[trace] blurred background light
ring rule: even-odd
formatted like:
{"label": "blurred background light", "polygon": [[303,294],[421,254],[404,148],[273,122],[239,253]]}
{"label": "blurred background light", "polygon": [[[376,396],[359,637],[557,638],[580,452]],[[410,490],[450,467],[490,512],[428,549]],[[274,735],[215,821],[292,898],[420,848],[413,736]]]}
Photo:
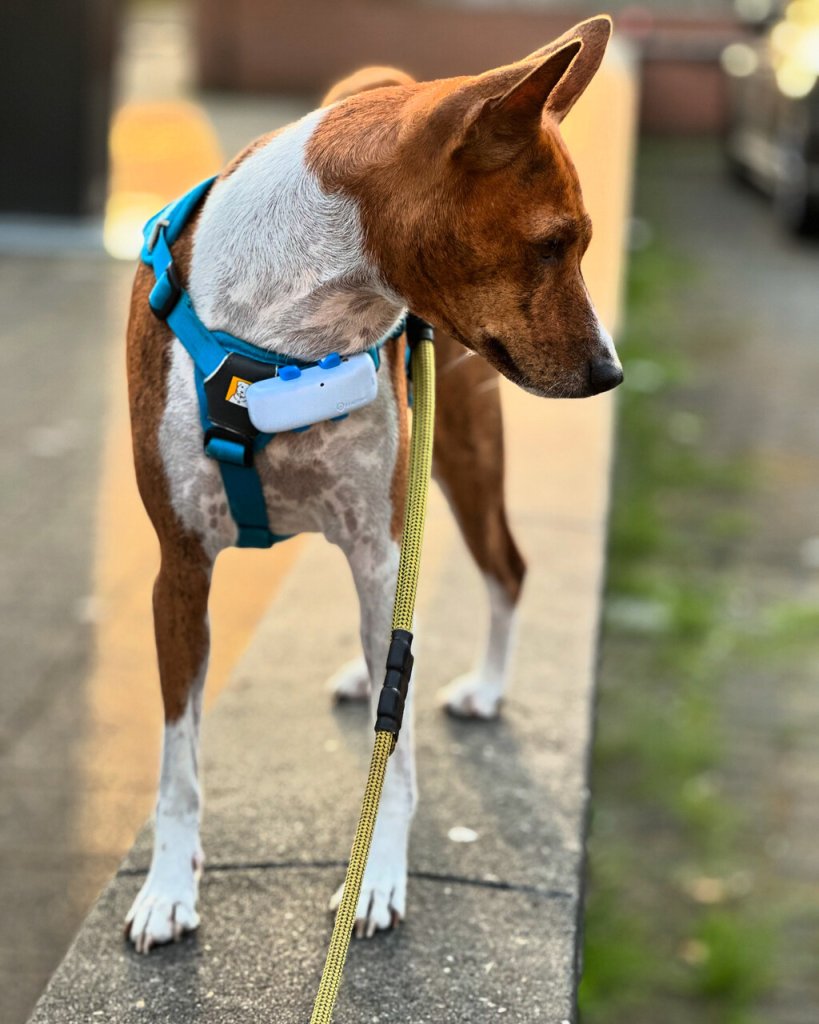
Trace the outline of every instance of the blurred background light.
{"label": "blurred background light", "polygon": [[224,162],[219,144],[210,123],[202,111],[193,104],[181,101],[127,102],[113,117],[109,138],[110,160],[110,189],[105,211],[103,237],[105,248],[110,255],[120,259],[134,259],[141,248],[143,224],[165,204],[200,180],[217,172]]}
{"label": "blurred background light", "polygon": [[759,63],[758,55],[753,48],[744,43],[737,42],[728,45],[723,51],[720,58],[724,70],[729,74],[736,77],[746,77],[752,74],[757,70]]}
{"label": "blurred background light", "polygon": [[774,12],[774,0],[736,0],[735,6],[738,16],[742,19],[751,22],[761,22],[772,16]]}
{"label": "blurred background light", "polygon": [[777,84],[781,92],[786,96],[792,99],[799,99],[808,95],[816,84],[817,75],[811,70],[796,62],[788,61],[777,68],[776,73]]}

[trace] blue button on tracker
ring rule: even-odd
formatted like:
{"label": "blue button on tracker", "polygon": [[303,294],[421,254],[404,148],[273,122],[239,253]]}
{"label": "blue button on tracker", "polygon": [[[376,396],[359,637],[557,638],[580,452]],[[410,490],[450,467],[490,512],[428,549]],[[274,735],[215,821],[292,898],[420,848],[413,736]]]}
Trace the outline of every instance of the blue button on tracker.
{"label": "blue button on tracker", "polygon": [[301,375],[301,370],[298,366],[292,365],[286,365],[279,368],[278,376],[283,380],[288,381],[298,379]]}
{"label": "blue button on tracker", "polygon": [[341,362],[341,357],[336,351],[325,356],[318,361],[319,366],[324,369],[330,369],[339,366]]}

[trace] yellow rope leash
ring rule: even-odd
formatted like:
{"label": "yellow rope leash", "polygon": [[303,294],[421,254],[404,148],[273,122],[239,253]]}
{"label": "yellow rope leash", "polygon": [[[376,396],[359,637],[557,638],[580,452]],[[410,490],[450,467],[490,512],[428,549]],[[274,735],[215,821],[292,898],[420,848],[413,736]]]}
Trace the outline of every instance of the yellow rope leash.
{"label": "yellow rope leash", "polygon": [[408,489],[393,616],[393,637],[387,661],[387,674],[378,711],[375,742],[359,820],[348,865],[341,902],[337,912],[329,948],[311,1018],[311,1024],[330,1024],[349,946],[388,760],[396,741],[412,665],[411,634],[432,458],[435,393],[435,368],[431,326],[410,315],[407,336],[415,342],[411,358],[411,372],[414,394]]}

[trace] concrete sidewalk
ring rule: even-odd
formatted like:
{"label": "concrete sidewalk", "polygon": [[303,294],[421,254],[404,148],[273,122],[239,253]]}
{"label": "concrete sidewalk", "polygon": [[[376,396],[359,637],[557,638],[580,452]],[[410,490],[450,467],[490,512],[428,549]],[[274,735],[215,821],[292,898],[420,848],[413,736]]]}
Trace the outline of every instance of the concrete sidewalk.
{"label": "concrete sidewalk", "polygon": [[[482,588],[440,495],[431,502],[420,589],[417,690],[420,804],[411,848],[408,920],[394,933],[352,947],[335,1021],[365,1021],[548,1021],[575,1019],[588,757],[610,459],[611,401],[606,397],[585,402],[542,402],[504,385],[509,499],[513,527],[529,564],[515,682],[501,722],[466,723],[449,720],[435,708],[435,690],[468,668],[485,625]],[[326,902],[344,876],[373,734],[364,707],[331,707],[322,682],[357,649],[357,612],[353,588],[339,554],[314,537],[302,549],[204,728],[205,848],[208,862],[201,890],[202,927],[183,943],[139,958],[122,940],[122,921],[149,865],[150,837],[146,830],[90,915],[31,1018],[34,1024],[77,1024],[88,1021],[304,1022],[308,1018],[332,926]],[[583,265],[606,324],[616,327],[624,219],[628,206],[634,97],[629,71],[614,61],[583,101],[584,118],[569,119],[567,135],[579,164],[597,239]],[[259,566],[265,555],[248,551],[221,563],[216,575],[233,574],[231,590],[241,589],[243,565]],[[457,825],[477,832],[477,840],[464,845],[448,837]]]}
{"label": "concrete sidewalk", "polygon": [[[509,392],[510,497],[516,529],[531,566],[522,611],[521,644],[515,683],[502,720],[492,724],[452,722],[434,707],[434,690],[468,667],[483,620],[481,587],[440,496],[432,502],[421,584],[417,698],[421,803],[413,836],[408,921],[395,932],[352,947],[336,1021],[490,1021],[571,1020],[574,1012],[590,714],[607,494],[610,402],[545,403]],[[201,893],[202,925],[196,937],[140,958],[122,942],[122,921],[150,860],[147,830],[99,902],[33,1016],[37,1024],[82,1021],[305,1021],[321,969],[331,926],[325,903],[342,879],[368,762],[371,732],[365,707],[331,707],[322,682],[357,648],[354,592],[342,559],[325,542],[313,539],[286,581],[203,733],[206,798],[204,841],[208,862]],[[463,825],[479,834],[470,845],[451,841],[447,833]]]}

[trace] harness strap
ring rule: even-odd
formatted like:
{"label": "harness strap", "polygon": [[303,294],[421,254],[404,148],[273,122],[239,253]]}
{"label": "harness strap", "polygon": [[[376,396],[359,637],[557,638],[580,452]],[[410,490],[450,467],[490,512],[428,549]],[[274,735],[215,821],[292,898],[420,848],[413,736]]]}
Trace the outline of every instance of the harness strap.
{"label": "harness strap", "polygon": [[141,257],[145,263],[151,263],[150,255],[160,227],[166,227],[168,245],[172,245],[178,238],[193,211],[212,186],[216,179],[215,174],[196,185],[187,193],[171,202],[164,207],[147,222],[144,228],[144,244]]}
{"label": "harness strap", "polygon": [[[261,480],[252,463],[257,444],[240,434],[215,428],[209,417],[204,382],[216,372],[229,355],[214,333],[208,330],[197,315],[188,294],[182,287],[175,270],[171,248],[194,209],[210,188],[215,179],[211,178],[201,183],[180,199],[164,208],[146,226],[142,259],[152,267],[157,279],[149,295],[149,305],[156,316],[166,322],[192,358],[206,453],[218,463],[230,510],[238,531],[237,546],[267,548],[288,537],[270,532]],[[260,449],[270,439],[270,435],[261,435]]]}
{"label": "harness strap", "polygon": [[[194,311],[188,294],[180,290],[172,264],[163,273],[149,295],[149,303],[154,311],[160,318],[165,319],[171,329],[187,350],[196,365],[206,377],[210,377],[223,363],[227,354],[204,327],[201,321]],[[163,304],[167,304],[172,301],[171,311],[163,317],[161,315]]]}
{"label": "harness strap", "polygon": [[270,531],[263,489],[260,477],[252,462],[252,456],[270,440],[272,435],[260,434],[249,452],[246,441],[242,438],[234,439],[215,432],[207,413],[207,400],[204,387],[205,379],[201,370],[196,366],[194,373],[199,403],[200,416],[205,437],[205,453],[218,462],[231,514],[236,524],[238,532],[236,546],[243,548],[268,548],[281,541],[288,539],[290,535],[279,535]]}

